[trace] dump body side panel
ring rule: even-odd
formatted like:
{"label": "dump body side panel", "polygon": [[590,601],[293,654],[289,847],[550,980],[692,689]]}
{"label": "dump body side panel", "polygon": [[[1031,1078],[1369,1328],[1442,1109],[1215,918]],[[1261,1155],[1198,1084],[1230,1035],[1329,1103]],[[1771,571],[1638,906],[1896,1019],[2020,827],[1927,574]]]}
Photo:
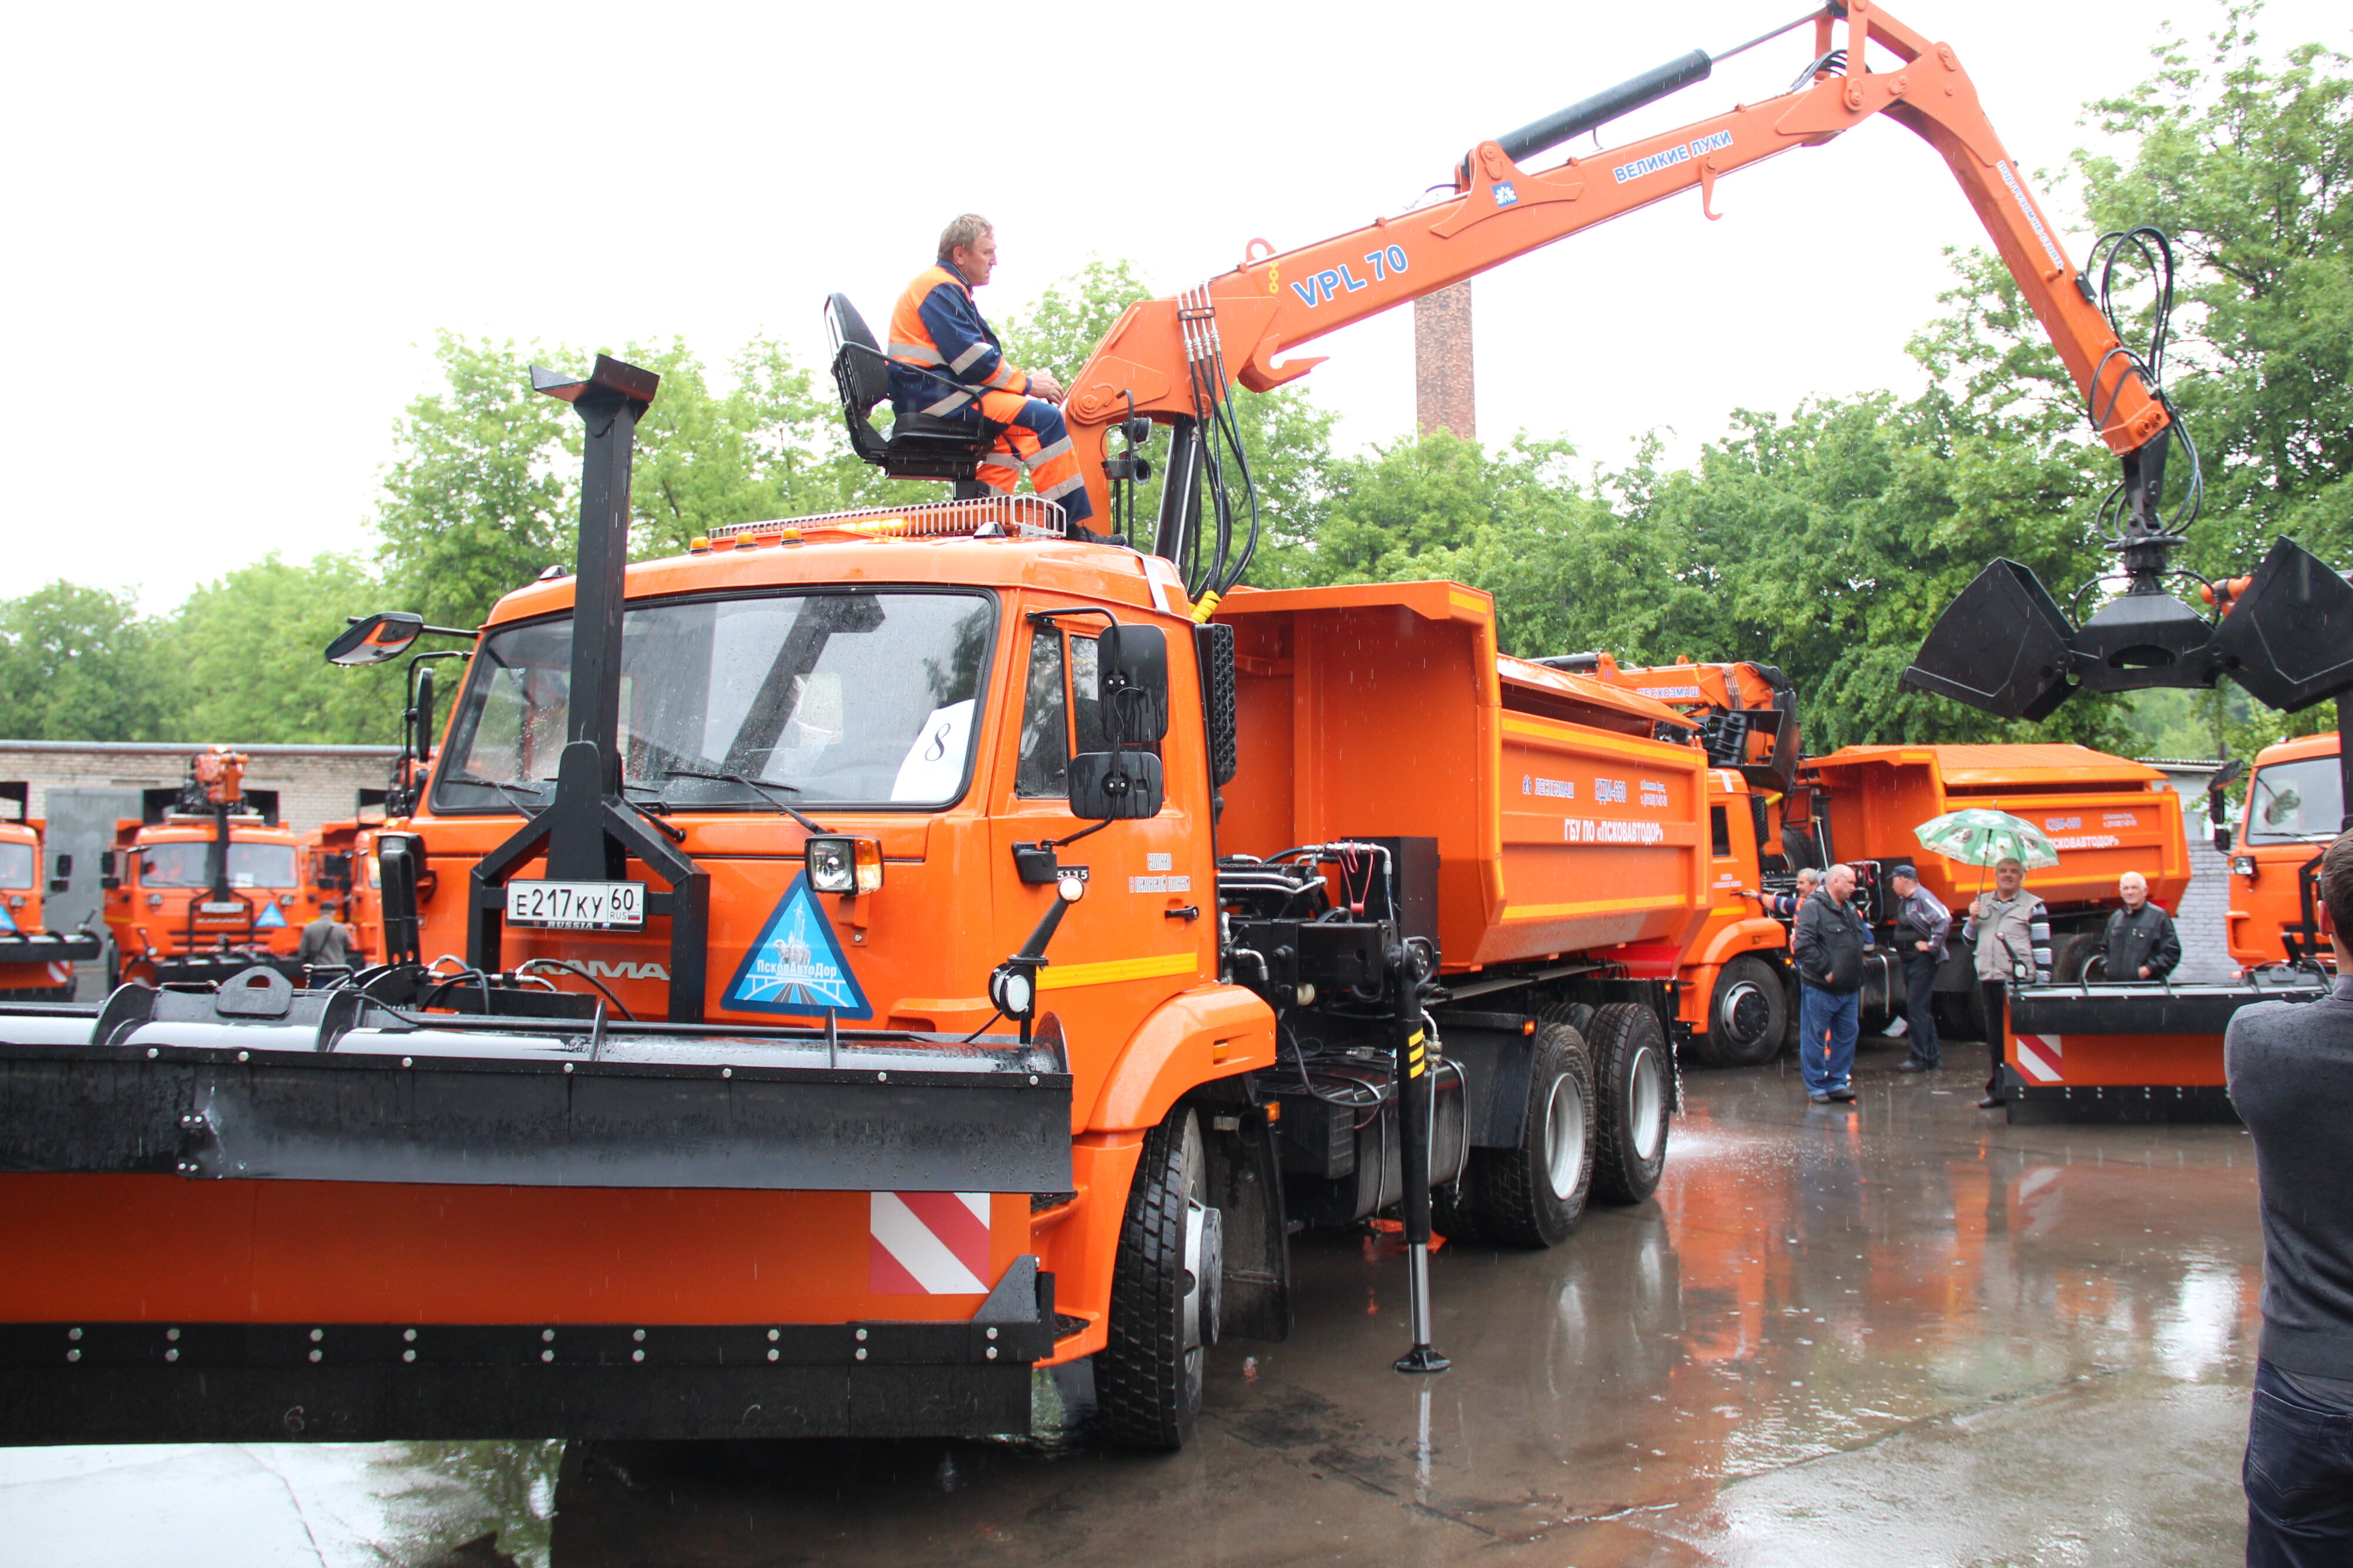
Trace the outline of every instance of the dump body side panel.
{"label": "dump body side panel", "polygon": [[1684,727],[1670,710],[1582,679],[1496,657],[1490,600],[1456,584],[1432,583],[1233,595],[1219,611],[1237,630],[1240,761],[1220,826],[1223,849],[1264,856],[1301,843],[1401,836],[1435,837],[1440,857],[1440,943],[1449,971],[1572,952],[1603,953],[1666,975],[1708,903],[1704,760],[1695,746],[1650,738],[1655,726]]}

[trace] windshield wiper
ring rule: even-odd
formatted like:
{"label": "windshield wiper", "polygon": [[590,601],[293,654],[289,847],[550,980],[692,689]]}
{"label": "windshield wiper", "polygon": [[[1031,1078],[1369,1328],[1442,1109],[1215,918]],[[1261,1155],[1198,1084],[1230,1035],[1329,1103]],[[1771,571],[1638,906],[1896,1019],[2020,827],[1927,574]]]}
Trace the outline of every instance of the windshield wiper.
{"label": "windshield wiper", "polygon": [[674,767],[664,771],[665,777],[683,777],[737,784],[759,795],[780,812],[815,834],[824,834],[829,831],[771,792],[776,789],[798,793],[797,786],[786,784],[766,784],[738,773],[707,772],[688,768]]}
{"label": "windshield wiper", "polygon": [[[462,773],[448,775],[448,782],[491,788],[499,792],[527,817],[535,816],[543,807],[531,798],[524,795],[519,788],[502,782]],[[552,784],[554,781],[533,781]]]}

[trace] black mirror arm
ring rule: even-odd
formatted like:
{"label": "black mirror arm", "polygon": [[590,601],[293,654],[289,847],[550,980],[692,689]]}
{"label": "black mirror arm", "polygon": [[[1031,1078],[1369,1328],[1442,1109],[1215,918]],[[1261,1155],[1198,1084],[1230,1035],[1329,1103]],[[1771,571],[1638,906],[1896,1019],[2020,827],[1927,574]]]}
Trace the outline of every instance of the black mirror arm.
{"label": "black mirror arm", "polygon": [[[461,637],[470,641],[478,639],[480,635],[480,629],[466,629],[439,626],[427,624],[419,627],[419,635],[429,634]],[[346,617],[346,626],[356,626],[365,617],[351,616]],[[460,657],[464,656],[445,653],[437,657]]]}

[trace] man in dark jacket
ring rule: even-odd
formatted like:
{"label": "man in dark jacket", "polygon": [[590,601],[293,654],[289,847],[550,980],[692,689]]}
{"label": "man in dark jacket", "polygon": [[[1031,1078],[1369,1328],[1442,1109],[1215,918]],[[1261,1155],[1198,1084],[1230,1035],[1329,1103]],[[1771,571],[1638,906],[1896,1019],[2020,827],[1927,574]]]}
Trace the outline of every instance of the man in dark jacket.
{"label": "man in dark jacket", "polygon": [[1821,889],[1807,900],[1798,914],[1793,941],[1793,955],[1800,982],[1800,1069],[1811,1103],[1854,1100],[1850,1080],[1859,1026],[1859,993],[1869,931],[1852,900],[1857,879],[1852,868],[1842,864],[1830,867]]}
{"label": "man in dark jacket", "polygon": [[1935,895],[1920,885],[1915,867],[1900,863],[1887,873],[1895,901],[1890,912],[1894,923],[1894,949],[1901,958],[1907,982],[1906,1028],[1911,1050],[1898,1072],[1934,1071],[1940,1064],[1940,1042],[1934,1013],[1936,973],[1947,956],[1946,943],[1952,923],[1950,912]]}
{"label": "man in dark jacket", "polygon": [[2344,1176],[2353,1148],[2353,956],[2345,934],[2353,931],[2353,833],[2337,838],[2323,855],[2321,892],[2334,924],[2332,938],[2339,976],[2333,994],[2310,1004],[2261,1003],[2239,1010],[2225,1033],[2225,1061],[2230,1097],[2253,1138],[2265,1247],[2263,1318],[2242,1479],[2249,1505],[2245,1561],[2252,1565],[2341,1564],[2353,1561],[2353,1186]]}
{"label": "man in dark jacket", "polygon": [[2181,960],[2181,946],[2171,916],[2148,900],[2147,879],[2138,872],[2126,872],[2118,883],[2123,908],[2110,915],[2105,932],[2105,979],[2113,982],[2158,980],[2168,976]]}

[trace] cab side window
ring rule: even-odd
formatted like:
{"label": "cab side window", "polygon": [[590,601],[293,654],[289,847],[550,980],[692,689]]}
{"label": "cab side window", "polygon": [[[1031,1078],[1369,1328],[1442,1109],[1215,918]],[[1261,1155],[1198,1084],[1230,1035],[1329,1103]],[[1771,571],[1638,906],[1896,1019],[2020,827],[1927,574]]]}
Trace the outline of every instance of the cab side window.
{"label": "cab side window", "polygon": [[1067,796],[1070,748],[1067,689],[1062,635],[1049,625],[1033,629],[1019,740],[1015,795],[1023,798]]}

